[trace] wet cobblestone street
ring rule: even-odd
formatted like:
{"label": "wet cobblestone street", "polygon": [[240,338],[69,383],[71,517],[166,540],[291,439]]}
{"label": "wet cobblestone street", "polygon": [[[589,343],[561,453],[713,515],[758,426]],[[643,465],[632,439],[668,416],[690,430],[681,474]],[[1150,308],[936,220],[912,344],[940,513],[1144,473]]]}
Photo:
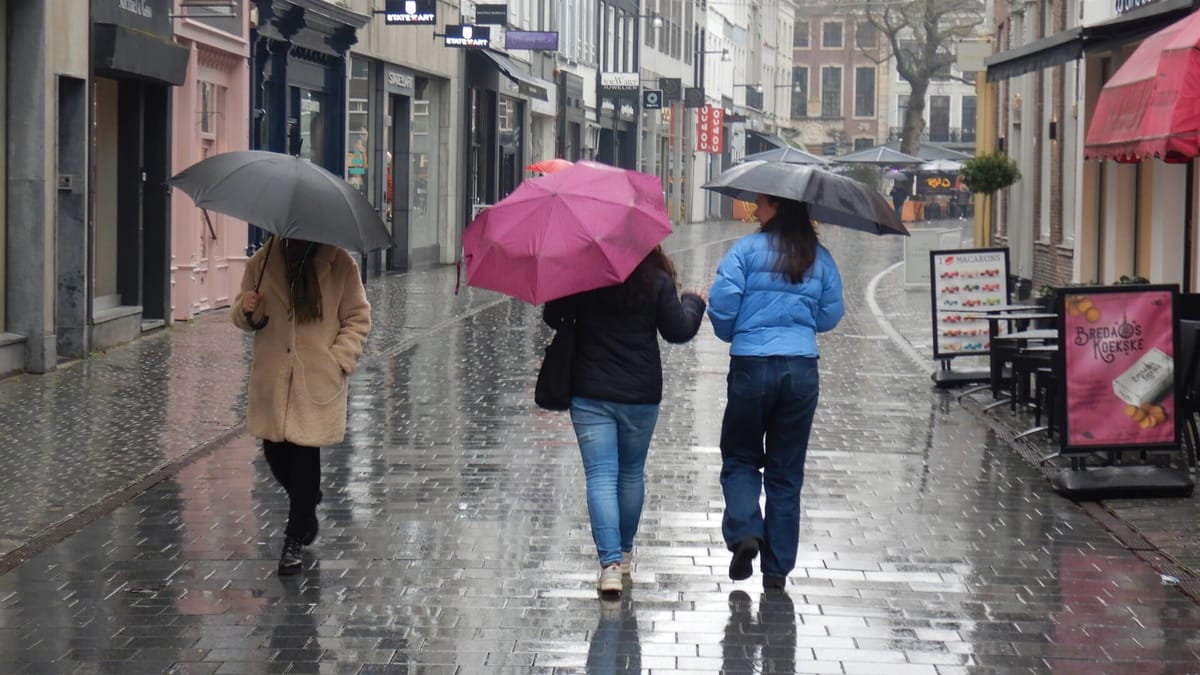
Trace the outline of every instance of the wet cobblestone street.
{"label": "wet cobblestone street", "polygon": [[[320,539],[308,550],[303,574],[282,580],[275,574],[287,506],[252,438],[238,432],[248,344],[222,316],[203,319],[55,374],[0,383],[0,419],[28,416],[21,435],[0,440],[0,455],[31,454],[8,483],[31,485],[29,497],[12,487],[0,492],[2,542],[10,551],[54,523],[174,461],[178,470],[0,576],[0,674],[183,673],[811,673],[948,675],[960,673],[1200,674],[1200,607],[1125,548],[1077,505],[1056,495],[1039,472],[928,376],[878,322],[867,292],[879,282],[878,302],[895,299],[897,275],[878,276],[901,258],[902,241],[829,228],[821,234],[843,270],[848,316],[821,344],[822,393],[807,464],[800,558],[784,594],[761,592],[761,576],[732,583],[720,530],[719,440],[728,352],[706,323],[692,343],[663,347],[666,392],[647,467],[647,500],[631,579],[620,603],[597,600],[595,552],[588,527],[582,470],[568,415],[536,410],[531,392],[542,349],[550,337],[537,308],[465,286],[456,296],[452,267],[371,281],[375,329],[352,388],[347,442],[325,450]],[[667,241],[686,287],[706,287],[724,251],[749,225],[684,225]],[[80,385],[79,377],[114,366],[139,376]],[[110,448],[70,462],[74,443]],[[190,461],[185,457],[207,439],[223,441]],[[71,389],[48,387],[49,378],[73,378]]]}

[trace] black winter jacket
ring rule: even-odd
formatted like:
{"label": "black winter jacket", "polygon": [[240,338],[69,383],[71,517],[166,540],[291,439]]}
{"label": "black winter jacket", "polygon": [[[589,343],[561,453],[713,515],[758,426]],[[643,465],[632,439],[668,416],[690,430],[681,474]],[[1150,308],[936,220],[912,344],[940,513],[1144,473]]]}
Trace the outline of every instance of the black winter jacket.
{"label": "black winter jacket", "polygon": [[662,373],[658,334],[670,343],[684,343],[696,335],[705,312],[705,301],[696,294],[686,293],[680,298],[671,277],[664,271],[659,271],[654,299],[635,305],[628,301],[625,286],[613,286],[582,293],[547,303],[543,316],[546,323],[557,329],[564,317],[575,317],[575,347],[572,371],[571,395],[619,403],[659,403],[662,397]]}

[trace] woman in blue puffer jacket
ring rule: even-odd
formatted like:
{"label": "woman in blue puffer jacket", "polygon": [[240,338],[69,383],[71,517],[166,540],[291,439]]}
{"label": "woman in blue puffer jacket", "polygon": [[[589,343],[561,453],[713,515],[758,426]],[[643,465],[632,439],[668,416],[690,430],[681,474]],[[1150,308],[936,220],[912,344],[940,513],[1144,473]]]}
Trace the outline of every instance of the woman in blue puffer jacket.
{"label": "woman in blue puffer jacket", "polygon": [[[756,200],[760,230],[737,241],[720,264],[709,297],[708,315],[718,338],[731,344],[727,402],[720,439],[722,459],[721,481],[725,502],[722,530],[726,545],[733,554],[728,575],[736,581],[753,575],[753,559],[762,551],[761,569],[764,589],[782,589],[795,564],[798,547],[800,500],[808,442],[819,394],[817,333],[832,330],[844,315],[841,275],[829,251],[819,243],[805,203],[759,194]],[[765,512],[759,509],[760,496],[765,489]]]}

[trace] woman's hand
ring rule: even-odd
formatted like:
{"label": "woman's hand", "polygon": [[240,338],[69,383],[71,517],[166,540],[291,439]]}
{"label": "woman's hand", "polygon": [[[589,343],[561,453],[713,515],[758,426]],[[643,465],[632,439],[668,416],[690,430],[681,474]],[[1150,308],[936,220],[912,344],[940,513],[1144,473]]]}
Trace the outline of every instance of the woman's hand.
{"label": "woman's hand", "polygon": [[707,290],[703,289],[684,289],[682,293],[688,294],[692,294],[698,296],[706,303],[708,302],[708,294]]}
{"label": "woman's hand", "polygon": [[242,307],[244,312],[249,313],[253,313],[257,310],[262,298],[262,294],[254,291],[245,291],[242,296]]}

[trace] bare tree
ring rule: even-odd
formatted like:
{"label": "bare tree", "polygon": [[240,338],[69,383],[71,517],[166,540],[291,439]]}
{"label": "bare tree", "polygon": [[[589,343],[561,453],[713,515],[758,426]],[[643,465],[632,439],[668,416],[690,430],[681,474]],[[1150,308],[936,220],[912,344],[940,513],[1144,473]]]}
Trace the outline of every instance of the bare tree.
{"label": "bare tree", "polygon": [[930,81],[936,77],[949,78],[950,66],[954,61],[953,42],[972,36],[983,20],[983,4],[978,0],[877,0],[867,4],[867,18],[885,37],[890,53],[882,56],[893,56],[898,73],[910,86],[910,95],[903,122],[902,152],[916,154],[925,126],[925,106]]}

